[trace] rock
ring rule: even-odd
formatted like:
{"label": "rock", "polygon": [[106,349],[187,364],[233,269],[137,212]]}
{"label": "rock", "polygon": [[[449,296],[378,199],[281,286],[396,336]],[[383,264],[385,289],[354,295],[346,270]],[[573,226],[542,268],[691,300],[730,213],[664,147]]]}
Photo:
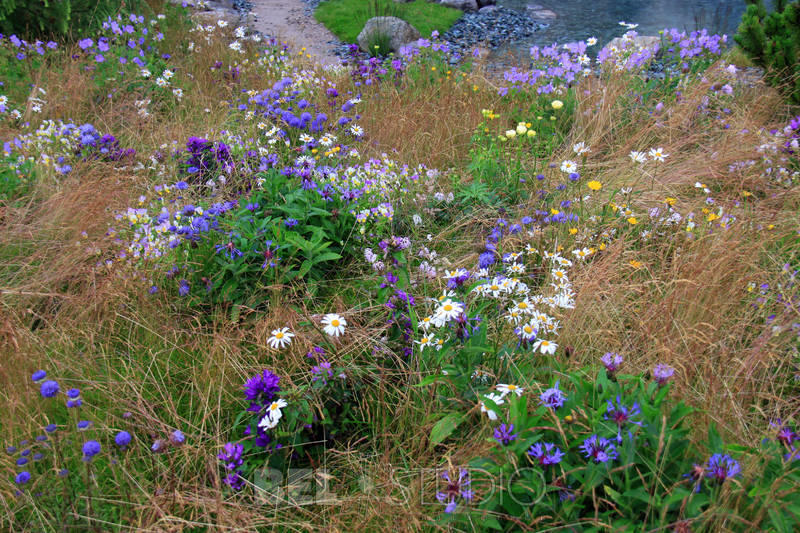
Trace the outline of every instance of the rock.
{"label": "rock", "polygon": [[466,12],[474,12],[478,10],[478,5],[477,0],[441,0],[440,3],[441,5],[449,7],[456,8]]}
{"label": "rock", "polygon": [[[638,35],[632,39],[633,45],[639,48],[652,48],[656,45],[661,45],[661,38],[657,36]],[[606,46],[607,47],[613,46],[619,49],[623,48],[624,41],[622,37],[617,37],[610,41]]]}
{"label": "rock", "polygon": [[497,9],[497,6],[493,5],[486,5],[486,6],[479,8],[478,12],[482,14],[490,13],[491,12]]}
{"label": "rock", "polygon": [[479,8],[481,8],[489,6],[495,6],[497,2],[496,0],[477,0],[477,4]]}
{"label": "rock", "polygon": [[389,47],[393,52],[398,52],[401,47],[420,38],[420,32],[406,21],[396,17],[373,17],[366,22],[364,27],[357,37],[357,41],[361,49],[369,52],[371,47],[375,44],[377,38],[384,35],[388,37],[389,43]]}
{"label": "rock", "polygon": [[531,17],[535,19],[551,21],[558,17],[554,11],[547,9],[540,5],[536,4],[529,4],[525,7]]}

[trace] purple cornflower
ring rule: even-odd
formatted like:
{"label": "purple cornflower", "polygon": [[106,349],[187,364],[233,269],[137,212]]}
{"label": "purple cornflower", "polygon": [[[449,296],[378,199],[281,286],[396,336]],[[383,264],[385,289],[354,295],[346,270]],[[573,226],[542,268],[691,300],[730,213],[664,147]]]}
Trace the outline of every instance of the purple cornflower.
{"label": "purple cornflower", "polygon": [[216,253],[224,253],[231,261],[243,255],[242,251],[236,248],[236,247],[232,240],[225,244],[219,244],[215,245]]}
{"label": "purple cornflower", "polygon": [[229,442],[224,445],[223,450],[218,454],[217,458],[224,463],[225,468],[228,470],[234,470],[243,464],[242,456],[243,452],[243,444],[236,444]]}
{"label": "purple cornflower", "polygon": [[170,436],[169,441],[175,446],[180,446],[184,444],[186,439],[185,435],[179,430],[175,430]]}
{"label": "purple cornflower", "polygon": [[601,357],[601,361],[605,367],[608,374],[611,375],[615,373],[620,367],[624,360],[623,356],[617,353],[613,352],[608,352]]}
{"label": "purple cornflower", "polygon": [[564,405],[564,403],[567,397],[565,393],[559,389],[559,382],[557,381],[553,387],[544,391],[540,396],[540,402],[545,405],[552,408],[554,410]]}
{"label": "purple cornflower", "polygon": [[628,407],[622,404],[619,394],[616,399],[616,405],[609,399],[607,403],[607,410],[604,419],[612,421],[618,425],[617,443],[622,443],[621,432],[623,426],[630,423],[641,426],[642,422],[634,420],[632,418],[641,414],[640,408],[638,403],[634,402],[632,406]]}
{"label": "purple cornflower", "polygon": [[91,47],[92,47],[94,43],[92,39],[88,38],[84,38],[86,39],[83,39],[78,42],[79,46],[82,50],[86,50]]}
{"label": "purple cornflower", "polygon": [[181,279],[179,283],[179,294],[180,296],[184,296],[188,295],[190,291],[190,287],[189,282],[185,279]]}
{"label": "purple cornflower", "polygon": [[87,462],[91,461],[94,456],[101,452],[101,445],[96,440],[90,440],[85,442],[82,448],[83,454],[83,460]]}
{"label": "purple cornflower", "polygon": [[41,395],[45,398],[52,398],[58,393],[60,388],[57,382],[52,380],[48,380],[43,382],[41,386],[40,391]]}
{"label": "purple cornflower", "polygon": [[43,370],[38,370],[32,374],[31,378],[34,383],[38,383],[43,380],[46,376],[47,375],[45,371]]}
{"label": "purple cornflower", "polygon": [[272,241],[268,240],[266,243],[266,249],[260,253],[264,256],[264,261],[260,268],[265,269],[271,267],[275,267],[279,258],[275,258],[275,252],[278,248],[277,246],[272,250]]}
{"label": "purple cornflower", "polygon": [[327,384],[327,379],[333,377],[333,371],[330,362],[322,361],[318,365],[311,367],[312,382],[322,381],[323,385]]}
{"label": "purple cornflower", "polygon": [[592,459],[597,463],[603,463],[615,460],[618,456],[615,446],[610,440],[600,437],[597,435],[592,435],[584,441],[584,442],[581,446],[582,451],[586,454],[586,459]]}
{"label": "purple cornflower", "polygon": [[442,472],[442,477],[447,483],[447,488],[443,491],[438,492],[436,495],[437,500],[446,504],[445,513],[452,513],[456,509],[459,499],[470,500],[473,498],[473,493],[468,487],[470,483],[468,472],[463,468],[459,470],[458,479],[452,479],[448,471]]}
{"label": "purple cornflower", "polygon": [[77,423],[77,428],[79,431],[83,431],[87,430],[92,427],[92,422],[86,420],[82,420]]}
{"label": "purple cornflower", "polygon": [[31,474],[27,471],[21,471],[15,478],[15,483],[18,485],[23,485],[29,482],[31,478]]}
{"label": "purple cornflower", "polygon": [[121,450],[125,450],[132,440],[132,436],[126,431],[119,431],[115,437],[115,443]]}
{"label": "purple cornflower", "polygon": [[700,493],[702,481],[705,476],[705,466],[695,463],[689,473],[682,475],[686,478],[691,478],[695,484],[694,491]]}
{"label": "purple cornflower", "polygon": [[275,395],[280,389],[279,383],[280,377],[265,369],[263,372],[252,377],[244,384],[244,393],[246,398],[251,401],[250,410],[257,412],[265,405],[272,401]]}
{"label": "purple cornflower", "polygon": [[536,443],[528,450],[527,454],[537,460],[542,467],[559,463],[565,455],[554,443]]}
{"label": "purple cornflower", "polygon": [[705,476],[710,479],[716,480],[721,483],[728,479],[738,476],[741,472],[741,468],[739,463],[728,455],[718,454],[714,454],[709,459],[707,464]]}
{"label": "purple cornflower", "polygon": [[674,372],[673,368],[667,365],[663,364],[659,364],[654,367],[653,372],[654,378],[660,386],[665,385],[669,379],[673,376]]}
{"label": "purple cornflower", "polygon": [[506,446],[517,438],[518,434],[512,433],[514,430],[514,424],[505,425],[507,424],[501,424],[500,426],[494,429],[494,437],[500,445]]}
{"label": "purple cornflower", "polygon": [[297,220],[293,218],[289,218],[285,220],[284,225],[288,228],[292,228],[298,225],[299,224],[298,220]]}
{"label": "purple cornflower", "polygon": [[770,426],[777,428],[776,438],[783,445],[789,446],[793,443],[791,442],[800,440],[800,436],[788,425],[784,425],[781,419],[777,419],[776,421],[770,422]]}

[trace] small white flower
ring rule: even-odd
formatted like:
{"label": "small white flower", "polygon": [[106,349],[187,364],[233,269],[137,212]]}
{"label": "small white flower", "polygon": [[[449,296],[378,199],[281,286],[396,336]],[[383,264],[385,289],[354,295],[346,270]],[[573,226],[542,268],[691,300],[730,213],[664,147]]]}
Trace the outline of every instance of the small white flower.
{"label": "small white flower", "polygon": [[162,76],[164,78],[168,80],[172,78],[174,75],[174,74],[171,70],[167,69],[163,71]]}
{"label": "small white flower", "polygon": [[631,151],[629,155],[630,158],[635,162],[639,163],[643,163],[647,161],[647,156],[644,152],[632,151]]}
{"label": "small white flower", "polygon": [[275,427],[282,416],[282,411],[280,410],[289,404],[283,399],[278,399],[270,404],[267,409],[267,412],[258,425],[260,428],[267,429],[271,429]]}
{"label": "small white flower", "polygon": [[332,313],[330,314],[326,314],[321,321],[324,327],[323,329],[325,333],[331,336],[337,337],[344,334],[345,328],[347,324],[346,320],[338,314]]}
{"label": "small white flower", "polygon": [[663,149],[659,147],[660,148],[652,148],[649,152],[649,156],[655,161],[663,162],[669,155],[663,153]]}
{"label": "small white flower", "polygon": [[272,336],[266,342],[274,349],[281,349],[291,344],[291,340],[295,335],[290,331],[288,327],[283,328],[272,331]]}
{"label": "small white flower", "polygon": [[578,167],[576,163],[570,160],[564,160],[561,165],[560,170],[565,173],[572,173],[576,172]]}
{"label": "small white flower", "polygon": [[[491,401],[496,405],[501,405],[505,403],[503,396],[493,393],[488,394],[484,397]],[[481,412],[486,413],[490,420],[494,421],[498,418],[497,414],[492,410],[486,407],[485,403],[482,401],[480,402],[481,408]]]}
{"label": "small white flower", "polygon": [[579,142],[573,146],[573,150],[576,154],[581,155],[590,152],[591,150],[590,148],[586,146],[584,142]]}
{"label": "small white flower", "polygon": [[415,213],[412,217],[412,220],[415,226],[420,226],[418,225],[422,224],[422,219],[420,215],[416,214]]}
{"label": "small white flower", "polygon": [[498,384],[497,389],[502,395],[503,398],[510,393],[514,393],[518,396],[522,395],[524,391],[522,388],[512,384]]}
{"label": "small white flower", "polygon": [[587,47],[588,46],[592,46],[596,45],[598,41],[596,37],[591,37],[586,40]]}
{"label": "small white flower", "polygon": [[419,341],[413,341],[418,344],[422,350],[423,349],[430,346],[435,345],[437,339],[436,339],[434,335],[429,335],[425,334]]}
{"label": "small white flower", "polygon": [[464,309],[462,303],[456,302],[449,298],[443,301],[435,313],[435,318],[443,322],[446,322],[454,319],[462,313]]}
{"label": "small white flower", "polygon": [[534,351],[538,350],[543,354],[554,354],[557,348],[557,344],[543,339],[540,339],[535,342],[533,346]]}

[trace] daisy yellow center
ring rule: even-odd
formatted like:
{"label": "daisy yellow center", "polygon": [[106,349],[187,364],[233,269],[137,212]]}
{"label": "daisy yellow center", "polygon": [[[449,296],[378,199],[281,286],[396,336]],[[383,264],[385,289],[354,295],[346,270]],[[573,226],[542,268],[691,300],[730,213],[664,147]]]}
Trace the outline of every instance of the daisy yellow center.
{"label": "daisy yellow center", "polygon": [[423,337],[420,342],[424,344],[429,342],[429,339],[427,337]]}
{"label": "daisy yellow center", "polygon": [[272,403],[270,406],[270,410],[272,410],[273,411],[278,409],[278,404],[276,403]]}
{"label": "daisy yellow center", "polygon": [[532,333],[533,330],[532,329],[530,326],[525,326],[523,329],[525,333]]}
{"label": "daisy yellow center", "polygon": [[512,390],[516,390],[517,387],[514,385],[508,385],[507,389],[514,391]]}
{"label": "daisy yellow center", "polygon": [[452,311],[453,310],[453,306],[449,304],[448,304],[444,306],[444,310],[448,312]]}
{"label": "daisy yellow center", "polygon": [[279,332],[274,336],[278,339],[282,339],[284,336],[285,335],[281,332]]}
{"label": "daisy yellow center", "polygon": [[339,327],[340,323],[339,320],[335,319],[334,318],[331,322],[331,325],[334,327]]}
{"label": "daisy yellow center", "polygon": [[499,286],[497,285],[493,285],[489,288],[494,291],[499,290]]}
{"label": "daisy yellow center", "polygon": [[549,342],[547,341],[543,341],[542,344],[542,346],[549,346]]}
{"label": "daisy yellow center", "polygon": [[519,308],[522,309],[527,309],[528,307],[526,303],[523,302],[519,304]]}

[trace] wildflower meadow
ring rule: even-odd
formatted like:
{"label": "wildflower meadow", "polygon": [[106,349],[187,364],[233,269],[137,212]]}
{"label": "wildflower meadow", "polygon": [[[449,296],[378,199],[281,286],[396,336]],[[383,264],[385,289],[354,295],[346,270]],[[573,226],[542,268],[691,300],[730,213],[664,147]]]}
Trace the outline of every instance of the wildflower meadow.
{"label": "wildflower meadow", "polygon": [[497,72],[480,53],[455,53],[436,31],[385,57],[371,57],[352,46],[340,65],[321,67],[305,50],[224,21],[199,24],[181,4],[152,0],[133,13],[121,11],[71,40],[41,41],[4,34],[0,40],[0,396],[4,405],[0,419],[0,529],[10,531],[798,531],[800,524],[800,117],[781,91],[756,76],[731,36],[664,28],[656,42],[638,40],[634,24],[622,25],[615,46],[588,40],[531,48],[529,62]]}

